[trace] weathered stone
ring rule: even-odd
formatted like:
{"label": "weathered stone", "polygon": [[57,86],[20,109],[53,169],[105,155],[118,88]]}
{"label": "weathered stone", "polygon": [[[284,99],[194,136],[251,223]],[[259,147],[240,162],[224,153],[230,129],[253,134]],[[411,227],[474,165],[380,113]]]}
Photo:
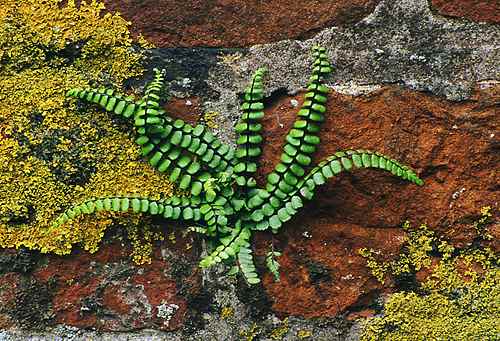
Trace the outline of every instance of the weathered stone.
{"label": "weathered stone", "polygon": [[[345,173],[323,185],[312,202],[307,204],[302,214],[285,225],[275,247],[284,251],[281,261],[281,282],[275,284],[268,273],[264,282],[275,311],[284,315],[293,314],[309,317],[332,316],[360,305],[359,301],[368,296],[372,298],[394,286],[394,282],[380,285],[366,268],[366,261],[357,254],[361,247],[382,250],[387,259],[398,254],[405,235],[400,227],[406,219],[415,226],[426,223],[441,236],[461,248],[470,245],[477,236],[473,222],[478,220],[480,207],[491,205],[497,210],[500,197],[494,170],[499,164],[497,131],[500,125],[497,86],[477,90],[471,101],[460,103],[451,102],[391,85],[363,96],[355,97],[332,92],[326,109],[328,113],[320,135],[322,139],[315,161],[319,161],[337,151],[349,148],[377,150],[414,167],[425,181],[424,187],[410,185],[378,170],[363,170]],[[291,100],[302,102],[302,95],[277,98],[266,111],[263,126],[265,142],[258,180],[261,184],[265,183],[264,175],[271,171],[280,158],[282,141],[295,120],[297,108],[292,105]],[[499,251],[498,230],[493,228],[488,231],[494,236],[489,245]],[[263,250],[268,249],[269,238],[265,238],[259,243]]]}
{"label": "weathered stone", "polygon": [[500,23],[500,3],[496,0],[484,0],[480,1],[464,0],[455,1],[441,0],[432,0],[432,5],[440,14],[448,16],[461,17],[476,21],[480,21]]}
{"label": "weathered stone", "polygon": [[[279,242],[275,245],[279,250],[283,246],[283,255],[279,258],[280,266],[280,282],[274,282],[273,276],[266,272],[264,279],[264,285],[273,302],[273,310],[283,316],[297,315],[309,318],[318,317],[335,316],[367,297],[373,300],[383,288],[371,274],[366,265],[366,260],[358,254],[358,250],[365,247],[383,251],[387,261],[397,255],[404,240],[403,229],[368,228],[353,224],[337,223],[329,217],[331,212],[324,210],[315,210],[311,204],[306,209],[307,214],[302,214],[286,225],[287,232],[277,238],[284,243]],[[390,286],[391,282],[386,282],[386,287]]]}
{"label": "weathered stone", "polygon": [[[115,243],[103,246],[94,256],[84,252],[75,252],[68,258],[49,256],[46,265],[36,270],[33,275],[37,282],[49,284],[53,295],[52,308],[56,323],[82,328],[97,328],[103,331],[123,331],[141,328],[154,328],[162,330],[178,329],[185,321],[187,305],[186,299],[179,292],[177,280],[183,280],[182,286],[185,294],[190,290],[197,293],[199,283],[191,277],[198,278],[197,272],[190,271],[188,267],[197,266],[195,262],[187,262],[193,257],[180,247],[176,252],[187,256],[183,262],[189,275],[184,277],[178,273],[173,274],[177,265],[163,257],[160,249],[156,250],[152,263],[139,267],[132,264],[129,254],[130,249]],[[7,302],[0,295],[0,301]]]}
{"label": "weathered stone", "polygon": [[9,314],[11,310],[15,304],[17,295],[19,291],[21,277],[19,274],[11,272],[6,274],[0,275],[0,329],[5,329],[10,328],[15,326],[15,320],[14,322]]}
{"label": "weathered stone", "polygon": [[[498,166],[498,138],[495,133],[499,130],[498,104],[499,98],[485,100],[486,95],[479,90],[471,101],[459,103],[450,102],[422,93],[393,86],[384,88],[364,96],[354,97],[334,92],[330,94],[327,109],[327,119],[323,126],[321,136],[322,141],[315,158],[317,162],[339,150],[350,148],[376,150],[412,166],[425,181],[425,187],[409,185],[377,170],[363,170],[343,175],[325,185],[319,190],[314,208],[321,212],[326,212],[336,223],[351,223],[369,227],[398,227],[406,218],[417,224],[427,222],[441,231],[451,234],[450,226],[461,222],[464,217],[476,217],[481,207],[497,202],[499,197],[494,169]],[[259,180],[263,182],[263,175],[271,171],[279,158],[285,135],[292,125],[297,111],[289,102],[293,98],[302,101],[301,96],[290,97],[286,96],[275,102],[267,110],[263,123],[266,144],[264,145]]]}
{"label": "weathered stone", "polygon": [[119,0],[105,0],[106,8],[112,12],[117,11],[133,23],[132,30],[134,34],[142,34],[159,47],[191,47],[195,46],[224,47],[238,47],[271,42],[286,39],[301,39],[309,37],[326,27],[352,25],[370,13],[380,0],[345,0],[329,2],[306,2],[294,0],[278,0],[267,2],[252,0],[221,0],[205,1],[195,0],[176,2],[167,0],[134,2]]}

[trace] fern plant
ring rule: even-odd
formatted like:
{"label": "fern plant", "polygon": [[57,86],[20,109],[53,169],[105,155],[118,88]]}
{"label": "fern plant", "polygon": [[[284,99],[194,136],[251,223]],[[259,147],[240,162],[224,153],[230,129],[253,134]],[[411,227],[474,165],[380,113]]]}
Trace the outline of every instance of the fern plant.
{"label": "fern plant", "polygon": [[[175,182],[187,194],[183,196],[174,196],[159,200],[134,196],[120,196],[89,199],[68,209],[55,220],[54,228],[81,214],[90,214],[101,211],[131,212],[160,216],[166,219],[181,220],[189,224],[191,230],[202,234],[219,245],[200,261],[200,267],[208,267],[221,262],[235,262],[249,284],[260,283],[252,256],[251,239],[253,231],[270,230],[275,233],[303,207],[305,201],[312,200],[316,187],[323,185],[329,178],[357,168],[377,168],[419,185],[424,184],[412,170],[387,156],[368,150],[346,150],[338,152],[311,168],[312,156],[320,142],[319,133],[321,124],[325,119],[327,96],[329,91],[322,79],[332,71],[324,48],[316,46],[313,50],[314,62],[304,101],[291,130],[287,134],[280,161],[268,176],[264,187],[259,187],[255,179],[263,139],[261,135],[262,124],[258,122],[264,117],[264,92],[263,85],[264,69],[257,70],[245,91],[241,118],[235,129],[238,135],[235,148],[222,142],[203,125],[192,126],[181,120],[170,118],[160,105],[164,84],[165,71],[155,70],[154,80],[147,85],[144,96],[138,101],[121,95],[110,89],[70,89],[66,95],[99,105],[106,110],[131,120],[137,134],[136,142],[141,148],[142,154],[152,166],[162,173],[168,173],[170,181]],[[267,256],[267,265],[277,278],[279,265],[275,259],[280,254],[273,251]]]}

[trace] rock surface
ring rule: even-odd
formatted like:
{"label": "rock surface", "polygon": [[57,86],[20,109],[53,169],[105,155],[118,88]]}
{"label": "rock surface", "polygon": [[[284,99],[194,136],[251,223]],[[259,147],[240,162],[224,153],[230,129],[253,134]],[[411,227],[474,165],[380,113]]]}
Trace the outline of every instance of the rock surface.
{"label": "rock surface", "polygon": [[[133,29],[165,47],[177,48],[149,50],[149,66],[167,67],[175,98],[166,106],[172,115],[193,123],[205,119],[203,113],[215,111],[214,128],[222,139],[233,142],[232,126],[238,117],[239,94],[257,66],[268,67],[264,152],[259,181],[276,164],[285,133],[293,122],[309,71],[309,48],[318,42],[327,48],[335,66],[327,115],[317,160],[345,148],[375,149],[413,166],[427,183],[420,189],[379,172],[367,170],[344,175],[322,187],[304,213],[291,220],[273,242],[284,253],[280,259],[282,279],[277,284],[265,273],[263,288],[248,289],[244,283],[226,279],[218,269],[203,275],[196,265],[202,245],[181,239],[174,245],[167,241],[157,244],[153,264],[140,267],[133,265],[122,242],[112,235],[96,255],[77,250],[67,257],[46,256],[26,251],[0,250],[0,329],[40,329],[63,324],[51,334],[36,334],[39,338],[67,337],[80,338],[197,340],[202,339],[231,340],[251,335],[254,321],[261,323],[260,338],[268,341],[276,330],[283,330],[286,340],[298,340],[300,331],[310,331],[316,340],[355,340],[358,332],[357,324],[333,317],[369,316],[378,297],[399,288],[393,279],[381,286],[370,273],[358,251],[362,247],[384,250],[388,260],[398,255],[405,235],[400,226],[407,218],[414,224],[425,223],[459,248],[474,242],[475,232],[472,224],[482,206],[491,206],[497,210],[500,197],[498,183],[500,106],[500,26],[442,17],[434,13],[426,0],[337,1],[333,4],[315,1],[305,10],[298,10],[304,3],[241,1],[134,2],[105,0],[109,10],[121,10],[133,23]],[[474,2],[462,1],[453,6],[448,2],[432,0],[433,9],[442,14],[463,17],[478,21],[498,22],[494,1]],[[259,265],[272,237],[262,233],[255,239]],[[0,340],[31,339],[26,332],[0,332]],[[105,331],[124,332],[144,328],[157,330],[131,334],[98,334]],[[489,230],[496,238],[489,244],[498,252],[499,225]],[[298,38],[248,48],[226,49],[287,39]],[[85,334],[80,328],[94,328],[99,331]],[[192,48],[198,46],[224,47],[220,49]],[[325,320],[311,321],[302,318],[321,317]]]}
{"label": "rock surface", "polygon": [[437,12],[443,15],[466,18],[471,20],[498,23],[500,22],[500,3],[496,0],[461,0],[457,1],[437,0],[432,0],[432,7],[437,10]]}
{"label": "rock surface", "polygon": [[[498,144],[500,87],[496,86],[479,91],[467,102],[455,103],[395,86],[389,86],[363,96],[352,96],[332,93],[327,107],[328,117],[323,127],[322,142],[316,158],[316,163],[337,151],[349,148],[377,150],[414,167],[426,183],[423,187],[410,185],[377,171],[367,170],[345,174],[322,186],[315,198],[298,217],[288,223],[283,236],[277,235],[285,254],[280,258],[282,278],[281,283],[273,283],[269,275],[264,285],[274,302],[273,309],[285,315],[294,314],[310,317],[333,316],[369,297],[375,297],[395,283],[386,283],[386,289],[377,283],[366,268],[366,261],[357,253],[361,247],[384,251],[388,259],[398,254],[404,237],[400,227],[406,219],[416,225],[426,223],[456,247],[463,248],[471,244],[477,234],[472,223],[478,216],[478,208],[491,205],[497,209],[500,198],[497,175],[494,170],[500,163]],[[296,110],[290,103],[295,100],[302,102],[301,95],[282,97],[271,105],[264,120],[265,142],[261,167],[261,175],[270,172],[278,161],[284,136],[294,123]],[[498,231],[491,230],[495,240],[491,245],[499,252]]]}
{"label": "rock surface", "polygon": [[180,2],[167,0],[133,2],[121,0],[104,0],[109,11],[119,11],[125,18],[133,23],[132,32],[136,34],[140,33],[159,47],[191,47],[195,46],[222,47],[242,47],[288,39],[301,39],[310,37],[315,33],[326,27],[335,26],[346,26],[354,24],[372,11],[380,0],[343,0],[331,2],[315,1],[304,2],[295,0],[275,0],[262,2],[257,0],[193,0]]}

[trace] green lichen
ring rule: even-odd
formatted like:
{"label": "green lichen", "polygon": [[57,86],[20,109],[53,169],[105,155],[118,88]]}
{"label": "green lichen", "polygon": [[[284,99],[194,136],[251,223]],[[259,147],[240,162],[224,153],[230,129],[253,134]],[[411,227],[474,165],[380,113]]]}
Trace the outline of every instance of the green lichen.
{"label": "green lichen", "polygon": [[86,86],[105,83],[119,88],[126,79],[143,74],[142,55],[134,50],[128,29],[129,23],[118,14],[103,13],[103,4],[96,1],[83,2],[77,7],[72,0],[63,6],[56,0],[5,0],[0,5],[0,88],[8,90],[0,93],[0,204],[0,248],[27,248],[60,254],[70,253],[74,244],[79,244],[88,251],[96,251],[105,231],[114,220],[128,227],[134,248],[133,257],[139,263],[148,262],[149,246],[156,237],[155,233],[138,228],[145,223],[136,218],[121,218],[113,220],[114,214],[107,214],[99,221],[83,220],[73,222],[55,231],[46,232],[57,214],[65,209],[69,203],[88,197],[109,195],[117,192],[156,195],[157,191],[171,194],[173,186],[138,158],[139,151],[121,125],[115,124],[100,111],[89,108],[80,113],[81,108],[65,99],[66,90],[73,85]]}
{"label": "green lichen", "polygon": [[[382,316],[371,318],[366,321],[361,340],[491,340],[498,339],[500,335],[500,326],[497,321],[500,314],[500,280],[499,257],[489,248],[468,248],[458,250],[444,240],[440,240],[425,225],[415,230],[405,224],[408,231],[406,250],[398,259],[389,263],[377,262],[375,252],[364,250],[360,253],[366,257],[375,277],[380,279],[390,275],[394,276],[421,270],[428,274],[415,292],[398,292],[390,296],[385,304]],[[483,209],[479,221],[484,234],[479,236],[487,239],[487,222],[492,222],[491,209]],[[437,250],[440,256],[436,257],[433,245],[437,245]]]}

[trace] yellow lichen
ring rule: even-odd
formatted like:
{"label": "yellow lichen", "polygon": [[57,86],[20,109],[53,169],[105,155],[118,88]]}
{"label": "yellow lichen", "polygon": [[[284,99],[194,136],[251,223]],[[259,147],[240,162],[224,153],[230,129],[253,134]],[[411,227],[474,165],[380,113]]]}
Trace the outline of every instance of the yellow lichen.
{"label": "yellow lichen", "polygon": [[147,221],[117,214],[105,213],[75,220],[55,229],[51,228],[52,221],[62,211],[71,205],[90,197],[124,194],[137,194],[159,198],[170,195],[173,190],[172,185],[139,158],[139,150],[135,145],[125,123],[115,124],[109,114],[89,106],[83,108],[76,101],[65,98],[66,91],[73,87],[83,87],[104,84],[120,89],[125,79],[142,74],[142,55],[134,50],[128,28],[130,24],[118,14],[102,14],[103,4],[97,1],[83,2],[76,7],[73,0],[63,7],[58,0],[6,0],[0,4],[0,115],[0,228],[0,248],[22,247],[60,254],[70,253],[74,244],[78,244],[90,252],[96,251],[105,231],[113,221],[125,226],[134,247],[133,256],[137,263],[149,262],[153,241],[161,237],[155,232],[149,231]]}
{"label": "yellow lichen", "polygon": [[270,335],[269,335],[271,339],[276,340],[280,340],[288,333],[289,329],[289,324],[288,317],[281,322],[280,326],[279,326],[271,331]]}
{"label": "yellow lichen", "polygon": [[208,127],[212,129],[216,129],[218,128],[218,124],[216,122],[217,117],[221,114],[220,113],[211,111],[212,112],[208,112],[204,113],[202,118],[205,125]]}
{"label": "yellow lichen", "polygon": [[254,322],[248,330],[240,330],[239,335],[247,341],[251,341],[255,340],[255,337],[259,334],[260,330],[260,329],[256,323]]}
{"label": "yellow lichen", "polygon": [[[391,295],[385,304],[383,316],[371,318],[366,321],[361,340],[487,340],[499,339],[500,327],[497,320],[500,315],[500,273],[498,256],[489,248],[479,249],[475,248],[458,250],[445,241],[439,239],[425,226],[415,230],[406,225],[409,234],[406,246],[407,252],[385,267],[386,272],[394,275],[426,268],[429,274],[421,284],[418,292],[399,292]],[[487,221],[491,222],[491,211],[482,211],[480,222],[485,232]],[[429,253],[434,242],[441,256],[434,256],[434,263]],[[373,254],[364,250],[363,255],[370,261],[377,263],[373,258]],[[382,267],[379,263],[371,267]],[[487,220],[482,219],[487,216]]]}
{"label": "yellow lichen", "polygon": [[372,275],[383,284],[388,273],[395,275],[409,272],[413,269],[418,271],[431,265],[432,259],[428,254],[432,249],[432,244],[434,239],[432,231],[428,229],[426,225],[422,225],[416,229],[411,228],[409,222],[405,222],[403,228],[407,233],[405,240],[406,253],[402,253],[396,261],[388,262],[378,261],[376,255],[382,252],[371,249],[362,248],[357,252],[366,259],[368,268],[370,268]]}
{"label": "yellow lichen", "polygon": [[367,267],[371,270],[371,274],[382,284],[386,281],[384,278],[390,265],[386,263],[377,261],[375,256],[376,252],[374,249],[361,248],[358,252],[361,256],[365,258],[367,263]]}
{"label": "yellow lichen", "polygon": [[223,307],[220,314],[220,318],[224,320],[230,318],[234,316],[234,310],[233,308],[228,306],[229,307]]}
{"label": "yellow lichen", "polygon": [[313,333],[309,330],[299,330],[297,333],[297,337],[300,339],[306,339],[312,337]]}

